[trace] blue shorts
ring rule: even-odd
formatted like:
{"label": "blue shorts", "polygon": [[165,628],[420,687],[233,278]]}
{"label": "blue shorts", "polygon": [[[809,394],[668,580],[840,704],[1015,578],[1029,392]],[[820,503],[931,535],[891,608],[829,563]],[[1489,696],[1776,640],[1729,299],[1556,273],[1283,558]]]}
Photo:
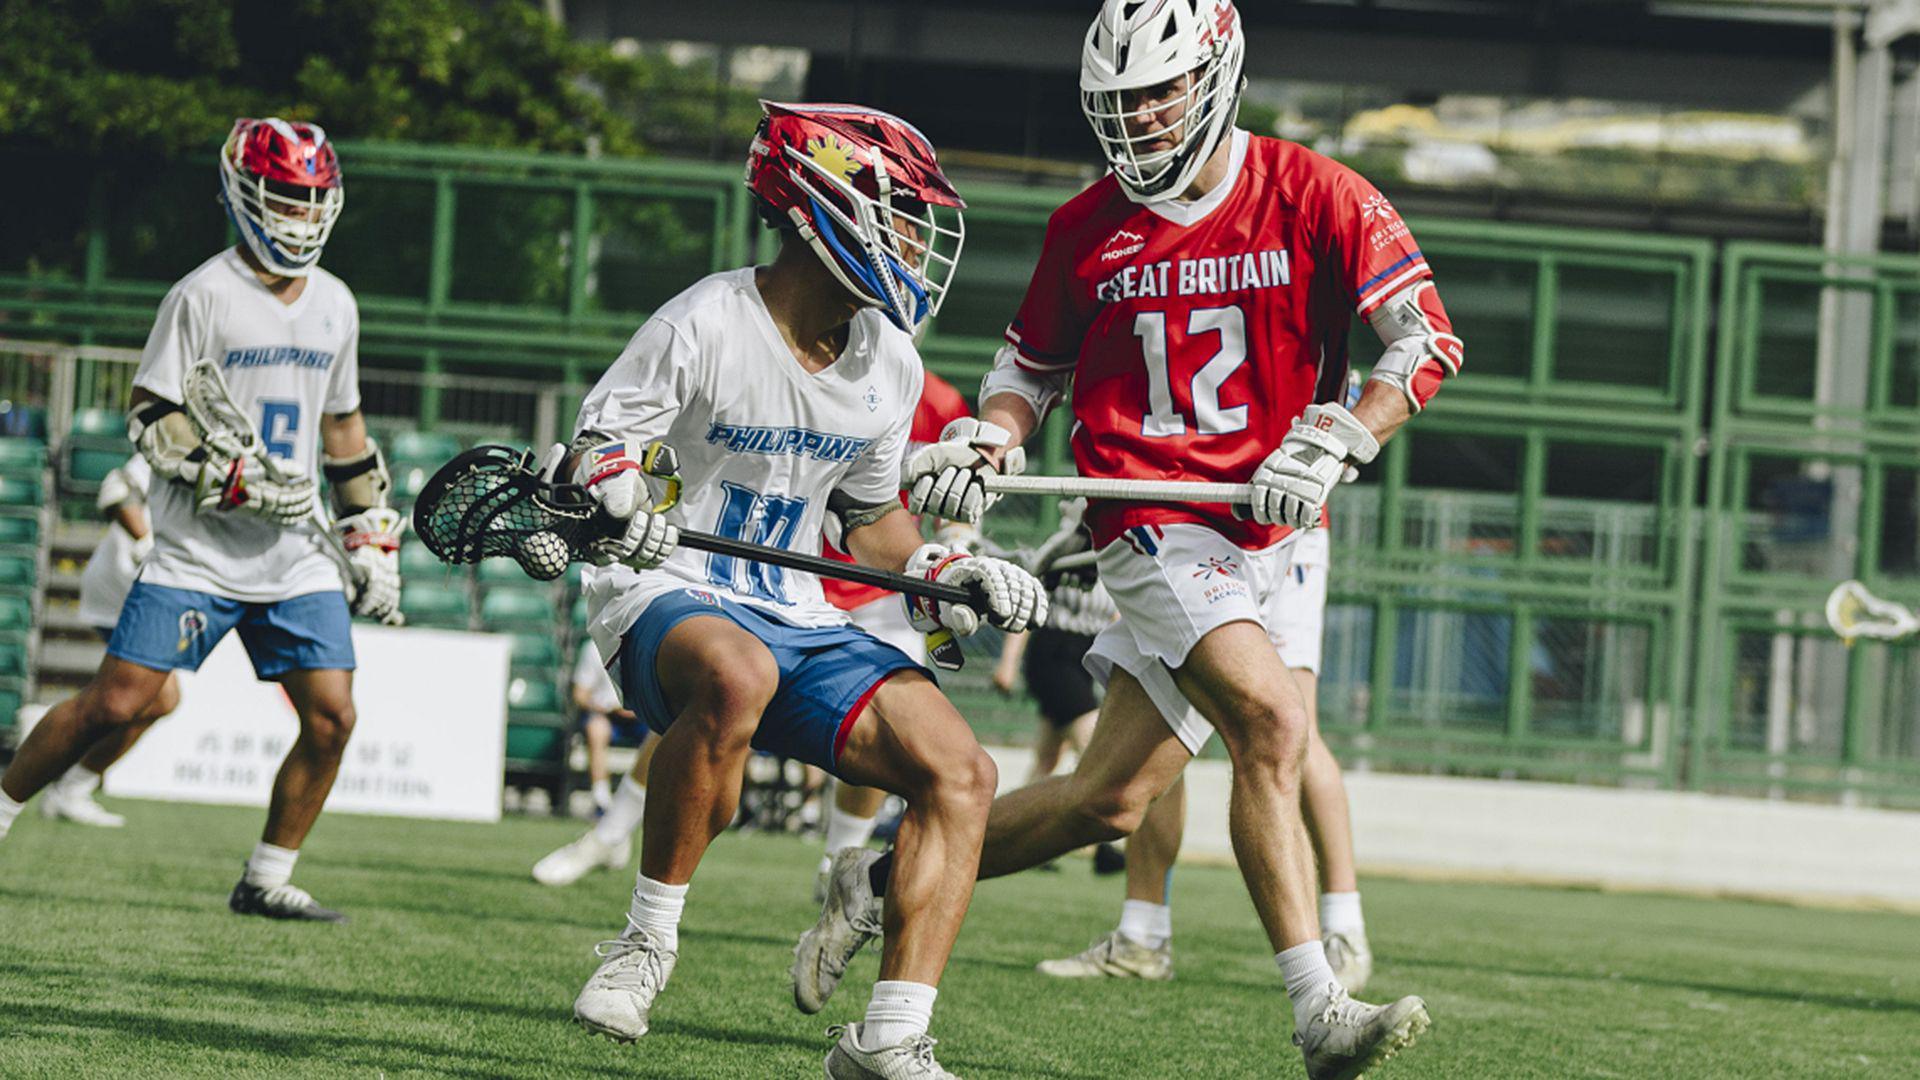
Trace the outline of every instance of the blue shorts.
{"label": "blue shorts", "polygon": [[623,638],[615,678],[628,705],[652,730],[664,734],[674,719],[656,677],[655,656],[666,634],[685,619],[701,615],[726,618],[758,638],[774,656],[780,675],[778,690],[766,709],[751,743],[755,749],[812,764],[833,773],[851,725],[875,690],[891,675],[903,669],[933,674],[896,648],[851,625],[813,628],[794,626],[754,606],[734,602],[704,590],[691,588],[655,598]]}
{"label": "blue shorts", "polygon": [[356,666],[351,638],[350,615],[343,592],[319,591],[271,603],[239,601],[206,593],[136,581],[123,605],[106,651],[111,655],[156,670],[197,670],[226,633],[237,628],[260,680],[273,680],[295,670],[339,669],[352,671]]}

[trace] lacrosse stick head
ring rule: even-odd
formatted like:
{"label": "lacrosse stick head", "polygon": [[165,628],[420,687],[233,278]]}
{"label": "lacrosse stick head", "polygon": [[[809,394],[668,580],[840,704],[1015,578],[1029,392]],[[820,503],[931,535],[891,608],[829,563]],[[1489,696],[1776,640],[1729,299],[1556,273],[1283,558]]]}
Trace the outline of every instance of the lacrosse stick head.
{"label": "lacrosse stick head", "polygon": [[1858,580],[1849,580],[1835,587],[1828,597],[1825,612],[1830,627],[1847,645],[1862,637],[1880,640],[1894,640],[1920,631],[1920,619],[1904,606],[1875,596]]}
{"label": "lacrosse stick head", "polygon": [[593,500],[578,486],[549,484],[539,475],[532,452],[485,444],[458,455],[429,477],[413,507],[414,533],[436,557],[449,564],[472,564],[489,557],[511,557],[530,577],[550,581],[564,573],[569,562],[586,558],[588,544],[605,534],[607,526]]}
{"label": "lacrosse stick head", "polygon": [[182,377],[182,406],[206,443],[219,455],[231,460],[254,459],[273,465],[266,455],[254,423],[234,400],[216,361],[203,358],[192,363]]}

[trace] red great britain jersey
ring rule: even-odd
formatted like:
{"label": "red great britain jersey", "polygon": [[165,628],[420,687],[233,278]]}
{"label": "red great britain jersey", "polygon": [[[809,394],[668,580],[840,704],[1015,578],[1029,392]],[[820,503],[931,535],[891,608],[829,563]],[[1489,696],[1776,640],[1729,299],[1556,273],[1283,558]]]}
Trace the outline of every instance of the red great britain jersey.
{"label": "red great britain jersey", "polygon": [[[1072,371],[1073,446],[1078,472],[1086,477],[1246,482],[1308,404],[1341,400],[1348,367],[1347,339],[1355,311],[1364,318],[1396,291],[1430,273],[1405,223],[1378,190],[1351,169],[1293,143],[1235,132],[1232,177],[1220,191],[1194,203],[1137,204],[1126,198],[1110,174],[1056,211],[1049,222],[1043,253],[1008,337],[1021,367],[1046,375]],[[1131,528],[1180,522],[1206,524],[1246,549],[1268,548],[1289,530],[1236,519],[1225,505],[1095,502],[1086,518],[1099,547]]]}
{"label": "red great britain jersey", "polygon": [[[925,371],[922,395],[911,425],[907,454],[911,455],[924,445],[937,441],[948,422],[972,415],[965,399],[954,386],[930,371]],[[823,576],[820,580],[826,600],[837,608],[849,611],[880,599],[897,595],[883,589]],[[822,555],[835,561],[853,563],[852,557],[823,540]]]}

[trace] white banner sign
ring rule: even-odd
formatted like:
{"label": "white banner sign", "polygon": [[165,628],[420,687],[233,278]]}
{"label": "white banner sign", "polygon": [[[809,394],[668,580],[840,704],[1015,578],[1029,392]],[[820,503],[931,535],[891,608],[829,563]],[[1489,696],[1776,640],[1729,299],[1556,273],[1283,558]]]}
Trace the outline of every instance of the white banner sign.
{"label": "white banner sign", "polygon": [[[358,666],[353,682],[357,721],[325,810],[459,820],[496,821],[500,818],[510,640],[500,636],[436,630],[402,630],[354,624],[353,633]],[[196,802],[267,806],[275,774],[299,732],[295,711],[279,684],[257,681],[238,634],[229,634],[195,675],[183,672],[181,708],[149,730],[128,755],[106,772],[105,789],[109,795]]]}

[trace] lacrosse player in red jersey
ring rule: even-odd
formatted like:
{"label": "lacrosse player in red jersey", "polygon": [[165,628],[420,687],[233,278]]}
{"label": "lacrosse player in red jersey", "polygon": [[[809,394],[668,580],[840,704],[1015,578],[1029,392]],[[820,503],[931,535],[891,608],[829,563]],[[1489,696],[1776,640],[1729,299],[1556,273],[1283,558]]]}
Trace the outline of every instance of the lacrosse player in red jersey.
{"label": "lacrosse player in red jersey", "polygon": [[[782,234],[775,263],[711,275],[657,309],[582,403],[572,448],[554,447],[552,474],[576,483],[625,529],[603,545],[583,580],[591,632],[628,706],[661,736],[648,775],[639,870],[622,934],[598,947],[602,962],[575,1000],[574,1015],[589,1030],[628,1042],[648,1033],[651,1008],[679,961],[678,925],[693,875],[710,843],[735,817],[747,758],[755,748],[812,764],[847,782],[886,789],[907,801],[897,840],[899,874],[885,903],[874,898],[851,849],[834,860],[831,907],[869,935],[887,929],[879,979],[863,1021],[837,1029],[824,1071],[838,1080],[940,1079],[928,1028],[937,985],[968,905],[997,770],[919,661],[854,625],[826,600],[814,574],[678,546],[682,526],[810,555],[819,552],[826,515],[838,517],[847,548],[860,563],[981,590],[988,609],[913,602],[916,629],[971,634],[987,621],[1016,632],[1046,614],[1040,583],[1012,564],[927,543],[899,498],[902,463],[923,378],[910,333],[938,308],[959,253],[961,203],[924,136],[897,117],[859,106],[770,104],[749,153],[747,180],[763,220]],[[644,449],[660,440],[677,450],[684,495],[668,509],[652,510],[643,485]],[[847,953],[837,941],[812,939],[795,950],[796,986]],[[796,993],[798,1007],[813,1013],[825,1003]]]}
{"label": "lacrosse player in red jersey", "polygon": [[[384,620],[397,618],[399,518],[388,506],[388,472],[362,421],[357,375],[358,312],[350,290],[316,263],[344,202],[336,151],[318,124],[238,119],[222,149],[220,197],[242,240],[182,278],[164,298],[134,379],[128,434],[153,471],[149,496],[154,544],[121,608],[102,666],[81,694],[54,707],[26,740],[0,782],[0,837],[28,798],[64,772],[96,743],[146,713],[176,670],[196,670],[228,631],[237,630],[261,679],[280,682],[297,711],[301,731],[276,776],[266,828],[229,899],[231,911],[282,919],[344,921],[290,881],[295,859],[331,788],[355,720],[347,576],[310,525],[322,470],[329,479],[338,530],[362,584],[356,588],[351,613]],[[213,362],[275,469],[235,449],[240,438],[207,430],[183,406],[191,367],[204,358]]]}
{"label": "lacrosse player in red jersey", "polygon": [[[1086,662],[1109,687],[1093,740],[1074,773],[1012,793],[994,804],[981,876],[1013,873],[1089,843],[1126,835],[1214,730],[1234,761],[1230,826],[1237,859],[1283,975],[1309,1077],[1352,1077],[1411,1042],[1428,1023],[1424,1003],[1412,996],[1380,1008],[1349,999],[1327,963],[1316,916],[1314,858],[1300,816],[1301,763],[1307,746],[1307,712],[1272,639],[1294,530],[1313,528],[1348,463],[1362,463],[1461,366],[1462,351],[1412,236],[1386,199],[1358,174],[1301,146],[1235,129],[1245,38],[1230,0],[1105,0],[1084,43],[1082,105],[1111,172],[1054,214],[1031,284],[983,390],[980,419],[952,425],[941,442],[915,456],[907,472],[913,509],[975,521],[991,502],[981,476],[1019,466],[1009,457],[1071,388],[1075,463],[1084,477],[1252,483],[1251,508],[1096,500],[1087,513],[1102,579],[1122,618],[1098,637]],[[1348,324],[1357,312],[1386,344],[1360,402],[1350,411],[1339,403],[1347,368]]]}

